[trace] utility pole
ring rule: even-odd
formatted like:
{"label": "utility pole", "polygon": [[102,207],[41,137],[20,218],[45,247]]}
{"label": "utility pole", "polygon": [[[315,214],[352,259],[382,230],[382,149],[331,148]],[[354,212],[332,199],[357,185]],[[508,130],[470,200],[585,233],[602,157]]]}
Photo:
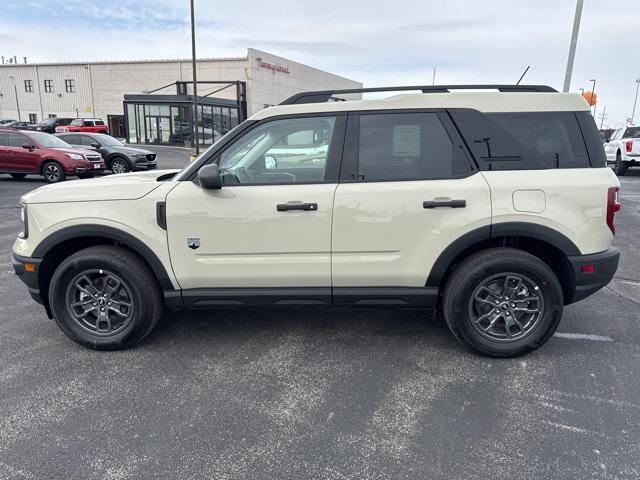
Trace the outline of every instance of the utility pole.
{"label": "utility pole", "polygon": [[634,119],[636,107],[638,96],[638,92],[640,88],[640,78],[639,78],[635,80],[636,85],[637,84],[634,102],[631,119],[631,125],[635,124],[634,123]]}
{"label": "utility pole", "polygon": [[433,72],[432,85],[435,86],[436,71],[436,67],[434,67],[433,70]]}
{"label": "utility pole", "polygon": [[604,118],[605,120],[606,114],[606,104],[603,108],[603,111],[600,116],[601,117],[600,128],[601,129],[603,128]]}
{"label": "utility pole", "polygon": [[572,33],[569,53],[566,70],[564,83],[563,92],[569,92],[576,49],[577,41],[581,18],[584,0],[577,0],[576,10],[575,13]]}
{"label": "utility pole", "polygon": [[590,79],[589,81],[593,82],[591,91],[592,95],[592,101],[594,102],[593,109],[593,117],[596,118],[596,113],[597,101],[595,97],[595,92],[596,80],[594,79]]}
{"label": "utility pole", "polygon": [[194,0],[190,0],[191,18],[192,53],[193,99],[193,125],[194,131],[195,153],[197,157],[199,154],[199,137],[198,133],[197,92],[197,75],[196,71],[197,67],[196,58],[195,23],[194,8]]}
{"label": "utility pole", "polygon": [[21,121],[21,115],[19,103],[19,99],[18,94],[16,81],[14,77],[10,76],[9,78],[12,79],[14,88],[15,98],[17,111],[18,117],[18,121]]}

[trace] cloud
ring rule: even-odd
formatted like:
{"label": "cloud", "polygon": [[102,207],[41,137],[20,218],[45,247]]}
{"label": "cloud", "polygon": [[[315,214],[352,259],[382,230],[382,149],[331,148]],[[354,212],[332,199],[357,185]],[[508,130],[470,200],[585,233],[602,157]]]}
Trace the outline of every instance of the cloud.
{"label": "cloud", "polygon": [[[198,55],[211,57],[245,55],[247,47],[255,47],[362,81],[367,85],[430,83],[435,65],[438,83],[514,83],[528,64],[532,66],[524,82],[549,84],[559,89],[563,82],[575,1],[540,0],[536,2],[521,0],[451,0],[447,2],[432,0],[350,0],[323,0],[322,4],[298,0],[247,0],[243,2],[212,2],[196,0]],[[88,0],[3,0],[0,28],[3,55],[29,56],[30,61],[97,60],[190,57],[189,3],[184,0],[121,0],[117,2],[96,2]],[[606,2],[585,2],[572,86],[573,91],[589,86],[589,79],[596,78],[601,110],[607,104],[606,124],[621,124],[631,111],[636,78],[640,75],[635,35],[640,14],[640,2],[610,0]],[[77,41],[72,37],[93,39],[89,41]]]}

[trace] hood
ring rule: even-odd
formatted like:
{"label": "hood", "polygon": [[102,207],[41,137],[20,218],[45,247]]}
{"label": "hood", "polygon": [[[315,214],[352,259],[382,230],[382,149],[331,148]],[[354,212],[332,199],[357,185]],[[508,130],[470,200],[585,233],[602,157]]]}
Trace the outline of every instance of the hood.
{"label": "hood", "polygon": [[151,151],[143,149],[132,147],[126,146],[108,146],[107,148],[110,150],[119,152],[123,153],[134,154],[155,155],[155,153]]}
{"label": "hood", "polygon": [[157,179],[161,176],[180,171],[176,170],[158,170],[143,172],[112,175],[94,179],[84,179],[64,182],[41,187],[22,196],[20,202],[30,204],[45,203],[88,202],[114,200],[135,200],[143,197],[161,185]]}
{"label": "hood", "polygon": [[62,147],[48,147],[48,148],[65,153],[69,153],[87,155],[94,155],[97,153],[96,152],[89,150],[81,148],[69,147],[70,148]]}

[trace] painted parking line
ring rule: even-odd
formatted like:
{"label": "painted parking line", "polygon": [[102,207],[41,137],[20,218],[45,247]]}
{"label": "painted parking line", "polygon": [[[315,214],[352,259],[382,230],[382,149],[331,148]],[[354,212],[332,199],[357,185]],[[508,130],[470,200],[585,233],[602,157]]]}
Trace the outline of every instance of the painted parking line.
{"label": "painted parking line", "polygon": [[555,332],[554,337],[573,340],[585,340],[605,342],[611,342],[613,341],[612,337],[591,334],[573,333],[565,333]]}

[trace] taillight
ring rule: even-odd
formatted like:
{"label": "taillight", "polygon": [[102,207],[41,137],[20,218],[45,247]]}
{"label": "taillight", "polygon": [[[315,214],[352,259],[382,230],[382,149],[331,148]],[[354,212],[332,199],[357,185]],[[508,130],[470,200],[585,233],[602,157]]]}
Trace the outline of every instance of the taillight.
{"label": "taillight", "polygon": [[618,193],[620,189],[619,187],[611,187],[608,189],[607,200],[607,210],[606,221],[608,226],[615,236],[615,229],[614,222],[615,214],[620,211],[621,205],[618,201]]}
{"label": "taillight", "polygon": [[625,142],[625,149],[627,153],[631,153],[632,151],[633,146],[633,142],[632,140],[630,141]]}

